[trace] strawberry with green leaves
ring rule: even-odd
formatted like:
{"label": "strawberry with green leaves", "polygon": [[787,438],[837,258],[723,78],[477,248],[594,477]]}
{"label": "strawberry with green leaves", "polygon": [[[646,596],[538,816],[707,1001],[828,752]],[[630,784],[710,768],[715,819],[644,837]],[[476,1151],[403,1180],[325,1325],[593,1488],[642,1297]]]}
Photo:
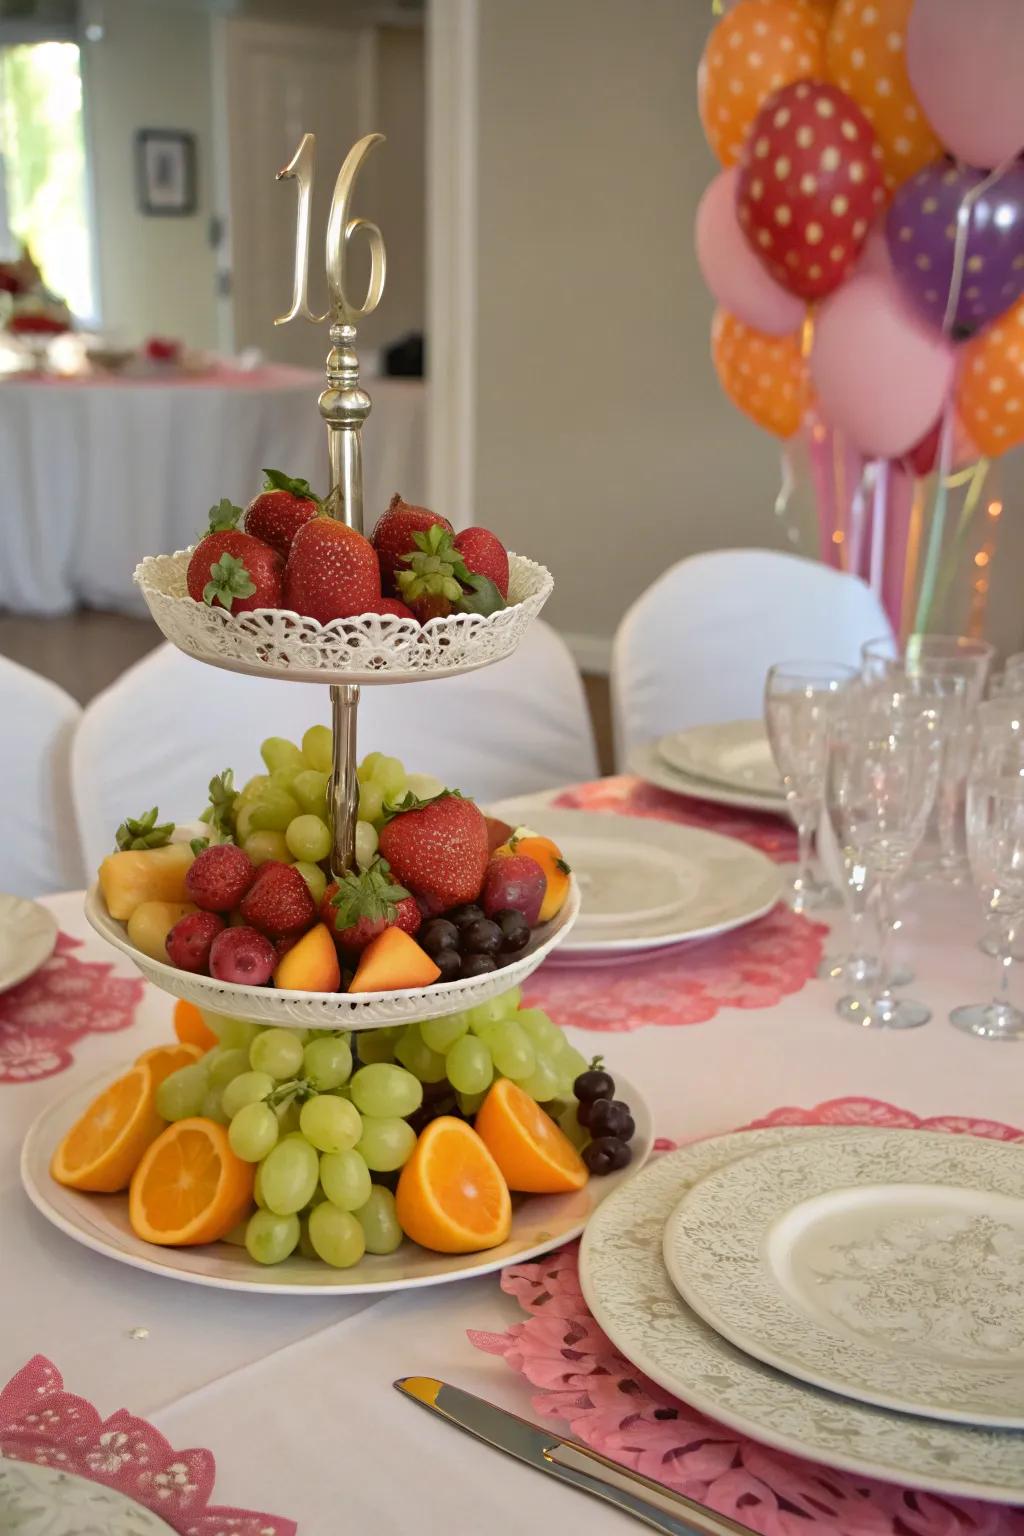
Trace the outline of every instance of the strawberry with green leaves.
{"label": "strawberry with green leaves", "polygon": [[154,807],[137,818],[126,818],[117,829],[115,840],[117,849],[121,851],[130,850],[149,850],[164,846],[169,843],[176,826],[173,822],[157,824],[158,808]]}
{"label": "strawberry with green leaves", "polygon": [[365,870],[353,870],[329,884],[321,901],[320,916],[331,932],[338,947],[351,952],[360,952],[387,927],[398,927],[410,935],[415,934],[422,920],[419,906],[408,890],[394,879],[386,860],[376,857]]}
{"label": "strawberry with green leaves", "polygon": [[451,535],[453,526],[446,519],[426,508],[406,503],[397,492],[375,526],[371,538],[380,566],[382,589],[386,595],[394,594],[395,588],[396,572],[402,568],[401,562],[404,556],[415,551],[414,536],[436,525]]}
{"label": "strawberry with green leaves", "polygon": [[422,623],[457,612],[491,614],[507,606],[502,591],[490,576],[469,569],[450,532],[435,524],[425,531],[413,534],[415,549],[401,558],[405,569],[397,568],[395,578],[400,597]]}
{"label": "strawberry with green leaves", "polygon": [[379,834],[380,855],[388,861],[392,874],[420,898],[422,908],[436,914],[464,903],[477,901],[488,862],[488,838],[485,818],[474,802],[447,790],[433,799],[422,801],[409,793]]}
{"label": "strawberry with green leaves", "polygon": [[210,531],[196,546],[189,561],[186,580],[189,594],[195,601],[222,607],[235,614],[260,608],[281,607],[284,561],[278,552],[250,534],[237,530],[236,524],[242,510],[224,498],[210,513]]}
{"label": "strawberry with green leaves", "polygon": [[245,511],[242,524],[244,531],[263,541],[287,559],[295,534],[301,526],[320,513],[323,504],[305,479],[291,477],[276,469],[263,469],[264,483],[260,493],[251,501]]}

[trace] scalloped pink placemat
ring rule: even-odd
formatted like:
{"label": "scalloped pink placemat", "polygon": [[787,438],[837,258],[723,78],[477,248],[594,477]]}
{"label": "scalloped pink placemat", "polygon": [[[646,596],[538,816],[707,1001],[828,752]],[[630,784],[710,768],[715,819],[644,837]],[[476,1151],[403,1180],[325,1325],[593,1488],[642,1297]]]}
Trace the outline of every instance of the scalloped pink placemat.
{"label": "scalloped pink placemat", "polygon": [[[611,1458],[769,1536],[999,1536],[1024,1536],[1024,1509],[930,1494],[822,1466],[762,1445],[720,1425],[654,1385],[617,1352],[587,1308],[578,1280],[576,1243],[540,1261],[507,1268],[501,1274],[502,1289],[517,1299],[529,1318],[500,1334],[468,1330],[469,1340],[480,1350],[500,1356],[535,1388],[531,1401],[539,1417],[564,1421],[581,1441]],[[866,1125],[971,1134],[1005,1141],[1024,1141],[1024,1131],[1002,1123],[961,1116],[918,1117],[910,1111],[872,1098],[831,1099],[810,1109],[782,1107],[740,1129],[782,1125]]]}
{"label": "scalloped pink placemat", "polygon": [[632,775],[618,775],[571,787],[551,802],[555,807],[592,812],[605,812],[667,821],[717,832],[746,842],[777,862],[793,862],[797,856],[796,833],[788,817],[724,806],[717,803],[663,790]]}

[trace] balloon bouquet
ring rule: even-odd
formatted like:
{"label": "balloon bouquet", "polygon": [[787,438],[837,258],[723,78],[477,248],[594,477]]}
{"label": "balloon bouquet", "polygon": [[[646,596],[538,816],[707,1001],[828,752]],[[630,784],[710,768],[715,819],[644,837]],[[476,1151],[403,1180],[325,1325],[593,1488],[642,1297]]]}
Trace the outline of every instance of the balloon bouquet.
{"label": "balloon bouquet", "polygon": [[[697,261],[719,306],[712,328],[712,357],[721,385],[734,404],[777,437],[805,439],[816,492],[823,557],[872,580],[896,626],[925,628],[939,588],[948,587],[990,463],[1024,440],[1024,166],[1024,0],[738,0],[717,21],[705,47],[698,78],[699,110],[708,141],[724,168],[703,195],[696,219]],[[966,492],[954,537],[945,538],[948,491],[960,484]],[[923,477],[935,469],[937,488],[929,516]],[[927,545],[919,583],[916,562]]]}

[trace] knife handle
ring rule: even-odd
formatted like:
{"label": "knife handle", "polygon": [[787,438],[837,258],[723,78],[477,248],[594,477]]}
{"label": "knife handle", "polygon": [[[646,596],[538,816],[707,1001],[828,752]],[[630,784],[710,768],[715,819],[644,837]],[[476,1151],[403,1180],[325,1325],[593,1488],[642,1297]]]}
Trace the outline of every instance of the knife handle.
{"label": "knife handle", "polygon": [[562,1441],[550,1447],[545,1454],[561,1479],[617,1507],[667,1536],[752,1536],[750,1528],[668,1489],[640,1473],[622,1468],[619,1464],[586,1447]]}

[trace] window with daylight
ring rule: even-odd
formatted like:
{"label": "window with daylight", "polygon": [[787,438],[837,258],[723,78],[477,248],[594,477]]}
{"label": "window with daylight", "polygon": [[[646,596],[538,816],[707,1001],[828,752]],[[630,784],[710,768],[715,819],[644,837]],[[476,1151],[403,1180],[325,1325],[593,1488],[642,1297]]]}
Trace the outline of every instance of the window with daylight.
{"label": "window with daylight", "polygon": [[39,267],[45,286],[80,318],[93,318],[97,311],[89,227],[79,46],[71,41],[50,41],[0,46],[0,259],[13,259],[24,246]]}

